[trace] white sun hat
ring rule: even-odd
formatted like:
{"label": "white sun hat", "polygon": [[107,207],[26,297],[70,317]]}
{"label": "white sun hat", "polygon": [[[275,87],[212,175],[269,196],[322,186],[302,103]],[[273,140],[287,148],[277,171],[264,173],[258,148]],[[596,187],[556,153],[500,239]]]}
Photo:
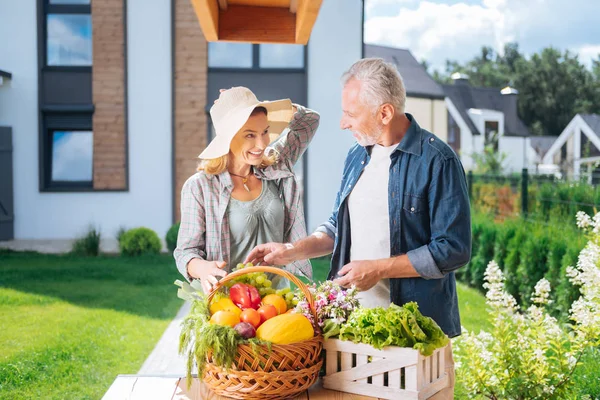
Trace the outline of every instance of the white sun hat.
{"label": "white sun hat", "polygon": [[198,157],[202,159],[214,159],[225,155],[229,153],[231,141],[240,129],[244,126],[254,109],[258,107],[264,107],[267,111],[267,115],[269,126],[269,134],[280,134],[288,125],[293,115],[293,109],[291,100],[287,99],[272,101],[259,101],[251,90],[245,87],[234,87],[221,93],[219,99],[210,109],[210,113],[215,132],[215,137]]}

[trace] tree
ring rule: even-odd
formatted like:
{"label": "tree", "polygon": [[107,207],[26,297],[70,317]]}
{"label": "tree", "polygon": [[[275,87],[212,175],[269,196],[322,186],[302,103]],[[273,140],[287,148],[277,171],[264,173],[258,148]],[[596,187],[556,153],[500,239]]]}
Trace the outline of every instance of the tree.
{"label": "tree", "polygon": [[552,48],[546,48],[539,54],[534,54],[529,61],[523,60],[516,63],[516,76],[515,85],[519,91],[519,114],[524,123],[530,127],[539,126],[542,134],[558,136],[577,113],[597,112],[598,104],[594,104],[593,85],[593,75],[579,61],[577,56],[565,51],[563,55],[559,50]]}
{"label": "tree", "polygon": [[528,58],[520,54],[518,43],[506,43],[502,54],[498,54],[490,46],[483,46],[478,56],[463,64],[447,59],[444,73],[435,71],[433,76],[438,82],[447,83],[451,81],[450,77],[453,72],[466,73],[470,78],[470,82],[473,86],[502,88],[510,84],[519,91],[518,112],[520,117],[533,135],[559,135],[574,116],[578,113],[600,113],[600,55],[593,61],[591,71],[581,64],[577,56],[567,51],[563,53],[552,47],[546,48]]}

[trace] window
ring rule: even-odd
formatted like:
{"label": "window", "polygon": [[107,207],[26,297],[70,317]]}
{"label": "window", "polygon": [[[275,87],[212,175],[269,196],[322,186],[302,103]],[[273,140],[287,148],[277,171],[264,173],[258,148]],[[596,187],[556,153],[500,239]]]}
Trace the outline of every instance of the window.
{"label": "window", "polygon": [[63,4],[67,5],[69,4],[73,5],[75,4],[88,5],[90,4],[90,0],[49,0],[49,4]]}
{"label": "window", "polygon": [[270,44],[261,44],[260,49],[259,66],[262,68],[304,68],[304,45]]}
{"label": "window", "polygon": [[46,6],[45,36],[46,66],[71,66],[88,67],[92,65],[92,28],[90,0],[50,0]]}
{"label": "window", "polygon": [[38,0],[38,6],[41,11],[38,15],[39,78],[40,82],[39,104],[41,123],[39,133],[40,159],[40,191],[72,191],[93,190],[93,118],[94,108],[92,98],[92,31],[91,0]]}
{"label": "window", "polygon": [[216,136],[216,132],[210,116],[210,113],[207,112],[208,135],[207,146]]}
{"label": "window", "polygon": [[246,69],[304,69],[305,65],[305,46],[301,45],[275,44],[256,44],[217,42],[210,42],[208,45],[208,64],[209,68]]}
{"label": "window", "polygon": [[498,121],[485,121],[484,129],[485,133],[484,140],[484,146],[490,146],[496,151],[498,151],[499,131],[499,125]]}
{"label": "window", "polygon": [[43,124],[43,146],[44,150],[43,159],[43,189],[52,191],[89,190],[93,188],[93,135],[91,114],[84,112],[78,113],[64,112],[45,113]]}
{"label": "window", "polygon": [[218,42],[209,42],[208,47],[208,66],[211,68],[252,68],[253,64],[253,49],[251,44]]}
{"label": "window", "polygon": [[461,144],[460,139],[460,128],[450,113],[449,111],[447,120],[448,122],[448,145],[450,145],[455,152],[455,153],[459,154]]}
{"label": "window", "polygon": [[86,182],[91,184],[93,177],[92,171],[93,163],[93,136],[91,131],[67,131],[53,130],[51,133],[51,151],[52,155],[51,162],[51,181],[55,183],[58,182]]}

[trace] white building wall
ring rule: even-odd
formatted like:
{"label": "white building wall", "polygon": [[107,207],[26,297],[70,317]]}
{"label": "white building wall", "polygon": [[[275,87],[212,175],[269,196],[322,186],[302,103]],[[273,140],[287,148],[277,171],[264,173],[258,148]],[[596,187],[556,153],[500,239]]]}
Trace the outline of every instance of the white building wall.
{"label": "white building wall", "polygon": [[0,0],[0,37],[11,40],[0,40],[0,68],[13,73],[13,79],[9,86],[0,86],[0,125],[13,126],[13,149],[15,221],[15,239],[69,239],[85,233],[90,223],[100,227],[104,237],[113,238],[120,227],[146,226],[154,230],[163,238],[171,223],[172,208],[171,157],[171,0],[128,0],[127,9],[128,110],[129,192],[43,193],[39,192],[38,162],[38,141],[37,32],[36,1]]}
{"label": "white building wall", "polygon": [[339,129],[341,114],[341,89],[340,78],[343,72],[362,56],[362,21],[363,3],[359,0],[328,0],[323,2],[308,45],[308,106],[321,114],[320,127],[307,152],[308,157],[306,183],[308,199],[306,206],[308,223],[307,228],[310,233],[330,216],[340,183],[344,161],[348,150],[355,141],[350,132]]}
{"label": "white building wall", "polygon": [[[446,98],[444,102],[444,106],[452,116],[452,117],[457,124],[460,130],[460,147],[459,156],[465,170],[472,170],[474,166],[472,155],[476,145],[474,137],[468,126],[461,116],[458,110],[450,98]],[[446,114],[446,122],[448,117]]]}
{"label": "white building wall", "polygon": [[505,172],[519,172],[524,168],[534,167],[533,160],[530,160],[528,152],[531,147],[529,138],[506,136],[502,136],[499,141],[499,152],[506,155],[503,165]]}

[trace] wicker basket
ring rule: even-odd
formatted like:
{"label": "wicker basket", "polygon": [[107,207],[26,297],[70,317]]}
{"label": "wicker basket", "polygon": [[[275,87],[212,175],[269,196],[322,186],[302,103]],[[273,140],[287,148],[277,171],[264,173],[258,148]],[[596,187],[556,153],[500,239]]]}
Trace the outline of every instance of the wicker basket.
{"label": "wicker basket", "polygon": [[[323,362],[320,356],[323,344],[323,337],[319,334],[311,339],[305,341],[283,345],[273,344],[270,353],[266,345],[256,355],[251,346],[244,344],[238,346],[238,354],[233,366],[229,370],[215,364],[209,355],[203,377],[203,383],[217,394],[238,399],[283,399],[296,396],[309,388],[317,379]],[[280,268],[261,266],[244,268],[234,272],[221,279],[208,296],[209,304],[217,291],[229,281],[241,275],[258,272],[272,273],[285,277],[298,286],[305,296],[316,321],[316,312],[312,295],[304,283],[292,274]]]}

